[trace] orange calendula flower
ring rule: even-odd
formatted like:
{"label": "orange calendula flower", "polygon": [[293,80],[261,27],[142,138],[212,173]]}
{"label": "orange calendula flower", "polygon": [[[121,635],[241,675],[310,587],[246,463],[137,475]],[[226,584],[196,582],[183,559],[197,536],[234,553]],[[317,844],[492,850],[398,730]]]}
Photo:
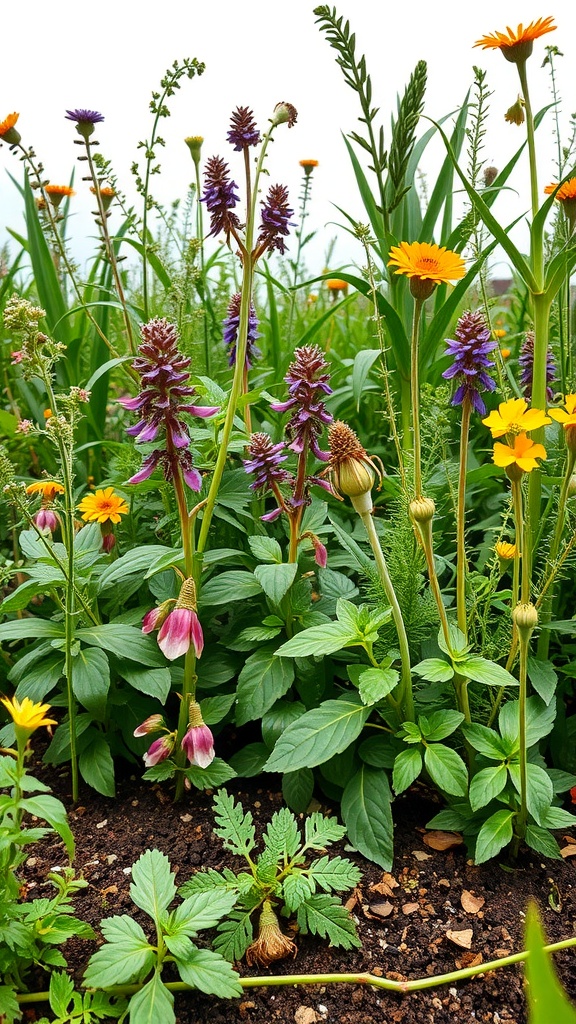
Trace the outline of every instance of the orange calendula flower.
{"label": "orange calendula flower", "polygon": [[19,113],[13,112],[7,116],[4,120],[0,122],[0,139],[11,145],[15,145],[21,140],[21,136],[15,127],[19,117]]}
{"label": "orange calendula flower", "polygon": [[119,523],[122,515],[128,514],[129,510],[125,500],[114,492],[114,488],[110,487],[103,490],[98,490],[93,494],[85,496],[78,506],[78,510],[83,513],[82,518],[89,522],[97,522],[101,524],[108,522]]}
{"label": "orange calendula flower", "polygon": [[511,349],[507,348],[503,348],[499,351],[503,359],[506,359],[510,357],[511,353]]}
{"label": "orange calendula flower", "polygon": [[543,445],[531,441],[524,432],[514,437],[514,447],[496,442],[493,452],[493,461],[497,467],[508,469],[516,467],[523,472],[528,473],[538,467],[537,459],[546,459],[546,451]]}
{"label": "orange calendula flower", "polygon": [[26,487],[26,492],[32,495],[41,494],[43,501],[52,501],[56,494],[62,494],[65,490],[64,486],[58,482],[50,480],[40,480],[31,484]]}
{"label": "orange calendula flower", "polygon": [[538,18],[526,26],[519,24],[517,30],[507,27],[506,32],[497,32],[484,36],[475,42],[474,47],[481,47],[485,49],[496,48],[500,49],[503,55],[508,61],[519,64],[524,62],[532,53],[534,40],[556,29],[553,17]]}
{"label": "orange calendula flower", "polygon": [[326,285],[329,291],[336,293],[340,291],[346,291],[348,288],[348,284],[346,281],[339,279],[326,279]]}
{"label": "orange calendula flower", "polygon": [[528,409],[527,402],[523,399],[513,399],[499,404],[498,410],[494,410],[482,421],[491,431],[493,437],[499,437],[507,434],[520,435],[524,432],[537,429],[551,422],[550,418],[543,411],[536,409]]}
{"label": "orange calendula flower", "polygon": [[396,266],[395,275],[406,275],[410,280],[411,291],[415,298],[425,299],[431,295],[435,285],[463,278],[466,272],[464,261],[460,255],[434,243],[418,242],[401,242],[399,246],[393,246],[389,252],[388,266]]}
{"label": "orange calendula flower", "polygon": [[309,178],[313,171],[316,166],[317,168],[319,161],[312,159],[302,159],[299,163],[303,169],[306,178]]}
{"label": "orange calendula flower", "polygon": [[5,707],[11,716],[17,730],[20,729],[29,735],[40,726],[56,725],[57,721],[46,718],[46,713],[50,708],[49,704],[34,703],[30,698],[24,697],[21,702],[14,696],[11,698],[1,697],[0,701]]}
{"label": "orange calendula flower", "polygon": [[[558,190],[555,197],[558,201],[563,202],[572,200],[576,200],[576,176],[565,181]],[[557,183],[552,183],[544,188],[544,192],[547,194],[552,194],[558,186]]]}
{"label": "orange calendula flower", "polygon": [[50,196],[60,196],[64,197],[68,196],[72,196],[76,194],[74,190],[70,186],[62,185],[49,184],[45,186],[44,191]]}

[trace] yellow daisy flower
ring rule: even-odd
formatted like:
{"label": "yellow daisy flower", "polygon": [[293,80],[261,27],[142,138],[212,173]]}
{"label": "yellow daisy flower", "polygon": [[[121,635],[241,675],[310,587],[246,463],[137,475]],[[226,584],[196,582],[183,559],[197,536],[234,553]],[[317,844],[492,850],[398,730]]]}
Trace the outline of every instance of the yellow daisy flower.
{"label": "yellow daisy flower", "polygon": [[495,548],[496,553],[502,561],[513,561],[517,553],[517,548],[516,544],[508,542],[501,541],[496,543]]}
{"label": "yellow daisy flower", "polygon": [[50,708],[49,704],[34,703],[29,697],[24,697],[21,702],[14,696],[11,698],[1,697],[0,701],[5,707],[11,716],[16,727],[30,734],[41,726],[57,725],[57,721],[45,717],[47,712]]}
{"label": "yellow daisy flower", "polygon": [[513,466],[526,473],[530,472],[538,467],[537,459],[546,459],[546,451],[543,445],[531,441],[524,432],[514,437],[514,447],[497,442],[494,446],[493,461],[497,467],[508,469]]}
{"label": "yellow daisy flower", "polygon": [[491,431],[493,437],[498,437],[508,434],[516,435],[528,431],[537,429],[551,421],[544,411],[536,409],[528,409],[527,402],[523,399],[513,399],[499,404],[498,410],[494,410],[482,421]]}
{"label": "yellow daisy flower", "polygon": [[65,489],[63,485],[58,482],[50,480],[38,480],[26,487],[26,492],[31,495],[41,494],[43,501],[51,501],[58,494],[64,493]]}
{"label": "yellow daisy flower", "polygon": [[565,434],[565,438],[568,449],[572,452],[576,452],[576,393],[565,396],[564,409],[550,409],[549,414],[555,421],[562,424]]}
{"label": "yellow daisy flower", "polygon": [[104,490],[101,489],[84,497],[78,506],[78,510],[83,513],[82,517],[85,521],[103,524],[109,521],[113,523],[120,523],[122,515],[128,514],[129,510],[125,500],[116,494],[113,488],[109,487]]}
{"label": "yellow daisy flower", "polygon": [[459,254],[438,245],[424,242],[401,242],[399,246],[393,246],[389,253],[388,266],[396,266],[395,275],[406,275],[410,280],[410,289],[413,296],[422,301],[430,296],[436,285],[465,277],[466,269],[463,259]]}

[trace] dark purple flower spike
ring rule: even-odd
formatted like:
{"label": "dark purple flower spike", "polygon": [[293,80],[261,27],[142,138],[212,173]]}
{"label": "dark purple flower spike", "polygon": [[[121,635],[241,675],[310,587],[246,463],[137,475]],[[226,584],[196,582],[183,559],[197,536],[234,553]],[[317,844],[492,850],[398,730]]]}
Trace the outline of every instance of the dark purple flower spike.
{"label": "dark purple flower spike", "polygon": [[497,346],[497,342],[493,340],[482,313],[469,311],[462,314],[457,323],[454,340],[446,339],[446,354],[453,356],[453,364],[441,375],[446,379],[457,378],[459,385],[452,399],[452,405],[461,405],[467,400],[474,409],[482,416],[487,412],[479,391],[495,391],[496,383],[486,371],[494,366],[494,361],[487,357]]}

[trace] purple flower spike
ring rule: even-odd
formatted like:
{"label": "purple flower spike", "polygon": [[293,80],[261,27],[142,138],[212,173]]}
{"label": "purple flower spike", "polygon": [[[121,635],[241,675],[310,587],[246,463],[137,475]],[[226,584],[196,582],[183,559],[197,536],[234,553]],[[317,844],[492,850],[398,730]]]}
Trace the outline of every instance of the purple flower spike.
{"label": "purple flower spike", "polygon": [[[236,293],[232,298],[228,306],[226,318],[223,323],[223,340],[229,352],[228,362],[229,366],[234,366],[236,361],[236,352],[240,317],[241,293]],[[248,370],[256,359],[262,354],[255,344],[255,340],[260,336],[258,329],[259,322],[255,310],[254,305],[250,303],[245,363]]]}
{"label": "purple flower spike", "polygon": [[201,477],[193,465],[189,450],[190,438],[187,426],[182,417],[183,413],[205,417],[217,411],[217,407],[201,407],[191,404],[190,400],[195,394],[195,389],[188,384],[190,359],[180,353],[177,346],[178,338],[176,327],[163,319],[156,319],[141,327],[142,340],[133,366],[141,378],[142,392],[134,398],[123,398],[120,403],[127,409],[138,412],[140,418],[137,424],[127,428],[127,433],[135,438],[137,443],[158,443],[162,444],[144,457],[140,471],[128,481],[136,484],[148,479],[157,467],[161,468],[167,481],[171,481],[179,470],[192,490],[200,490],[202,485]]}
{"label": "purple flower spike", "polygon": [[234,146],[234,150],[240,152],[248,147],[257,145],[260,141],[260,133],[255,124],[253,112],[247,107],[238,107],[233,113],[231,117],[231,127],[227,135],[227,139]]}
{"label": "purple flower spike", "polygon": [[459,385],[452,399],[452,405],[461,405],[467,400],[480,415],[485,415],[486,407],[480,395],[480,390],[493,392],[497,384],[486,371],[494,366],[494,361],[488,358],[488,354],[496,348],[497,342],[491,339],[490,331],[481,312],[466,311],[459,319],[456,327],[454,340],[446,339],[446,354],[453,356],[453,364],[441,375],[446,379],[457,378]]}
{"label": "purple flower spike", "polygon": [[288,235],[290,227],[297,226],[289,220],[295,211],[288,205],[288,188],[283,185],[273,185],[269,189],[266,199],[262,201],[261,226],[257,242],[256,253],[258,257],[265,251],[271,251],[276,250],[282,254],[286,251],[284,237]]}
{"label": "purple flower spike", "polygon": [[[533,378],[534,350],[534,333],[531,331],[526,334],[525,339],[521,347],[520,355],[518,361],[522,371],[520,383],[525,397],[530,399],[532,394]],[[550,348],[548,348],[546,362],[546,397],[548,401],[552,401],[554,393],[553,389],[550,385],[554,380],[556,376],[556,368],[553,356]]]}
{"label": "purple flower spike", "polygon": [[333,418],[326,410],[323,398],[333,392],[328,382],[330,376],[326,371],[329,367],[319,346],[304,346],[295,350],[295,359],[291,364],[285,379],[288,385],[289,399],[285,402],[272,404],[271,408],[279,412],[291,411],[292,415],[286,427],[286,434],[290,442],[290,448],[299,454],[307,448],[321,461],[328,461],[330,455],[319,448],[318,439],[327,424],[331,423]]}
{"label": "purple flower spike", "polygon": [[284,442],[274,444],[268,434],[261,432],[251,434],[248,450],[250,458],[243,462],[247,473],[255,475],[254,482],[250,484],[251,489],[258,491],[264,491],[272,488],[274,484],[278,484],[292,479],[292,475],[286,470],[281,467],[281,463],[286,462],[287,456],[284,452]]}
{"label": "purple flower spike", "polygon": [[67,110],[65,116],[66,118],[79,124],[94,124],[103,122],[105,119],[101,113],[92,110],[81,108],[77,108],[73,110]]}
{"label": "purple flower spike", "polygon": [[228,165],[221,157],[212,157],[207,161],[205,173],[204,190],[201,201],[205,203],[210,215],[210,235],[215,236],[224,233],[229,245],[231,234],[241,225],[238,216],[232,211],[239,201],[239,196],[236,190],[238,186],[231,180]]}

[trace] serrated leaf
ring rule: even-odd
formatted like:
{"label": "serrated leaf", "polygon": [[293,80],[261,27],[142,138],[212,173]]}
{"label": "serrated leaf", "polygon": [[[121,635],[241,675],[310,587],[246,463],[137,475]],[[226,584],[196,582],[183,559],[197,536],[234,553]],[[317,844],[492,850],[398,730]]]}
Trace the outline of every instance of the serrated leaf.
{"label": "serrated leaf", "polygon": [[[528,811],[539,825],[543,825],[545,816],[551,805],[553,797],[553,789],[552,782],[545,770],[536,764],[528,762],[526,766],[527,782],[526,802]],[[511,764],[508,769],[512,781],[519,794],[520,792],[520,766]]]}
{"label": "serrated leaf", "polygon": [[505,786],[507,781],[508,772],[505,764],[501,764],[496,766],[491,766],[481,770],[474,777],[471,782],[469,792],[469,797],[472,810],[475,811],[485,806],[493,799],[501,793]]}
{"label": "serrated leaf", "polygon": [[207,994],[216,996],[222,999],[227,999],[241,996],[243,991],[237,974],[229,962],[216,952],[204,949],[195,949],[190,958],[185,962],[177,961],[177,967],[182,981]]}
{"label": "serrated leaf", "polygon": [[297,813],[303,813],[308,806],[312,797],[314,789],[314,774],[309,768],[302,768],[292,772],[287,772],[282,775],[282,794],[286,803],[291,810]]}
{"label": "serrated leaf", "polygon": [[305,934],[309,933],[316,934],[323,938],[328,938],[331,946],[337,946],[347,949],[359,947],[361,943],[356,933],[356,927],[348,912],[342,905],[337,898],[321,893],[312,895],[298,907],[297,919],[300,930]]}
{"label": "serrated leaf", "polygon": [[171,920],[167,931],[172,934],[179,931],[188,936],[192,937],[202,930],[215,927],[233,908],[237,897],[236,891],[228,887],[225,889],[219,886],[216,891],[214,887],[205,890],[190,894],[171,916]]}
{"label": "serrated leaf", "polygon": [[[428,742],[437,742],[449,736],[461,725],[464,720],[464,716],[460,711],[444,710],[435,711],[425,716],[419,716],[419,724],[423,735]],[[426,724],[424,728],[424,720]]]}
{"label": "serrated leaf", "polygon": [[167,760],[151,767],[144,772],[142,778],[148,781],[159,782],[166,781],[174,776],[176,771],[176,768],[173,762]]}
{"label": "serrated leaf", "polygon": [[238,678],[237,691],[236,721],[239,726],[260,718],[274,705],[277,700],[285,695],[294,680],[294,666],[292,662],[277,657],[274,648],[265,647],[258,650],[248,658]]}
{"label": "serrated leaf", "polygon": [[314,812],[305,818],[305,847],[309,849],[322,850],[333,843],[338,841],[343,838],[346,833],[346,828],[335,819],[324,815],[318,812]]}
{"label": "serrated leaf", "polygon": [[393,861],[393,826],[391,810],[391,795],[387,776],[385,771],[363,765],[347,785],[343,793],[341,809],[351,843],[365,856],[387,870],[391,869]]}
{"label": "serrated leaf", "polygon": [[237,881],[236,877],[229,869],[227,874],[221,872],[214,869],[210,868],[199,871],[179,887],[178,894],[184,897],[188,897],[200,892],[220,890],[237,892]]}
{"label": "serrated leaf", "polygon": [[507,810],[499,810],[489,817],[483,824],[477,837],[475,855],[475,863],[480,864],[489,860],[500,852],[512,840],[514,812]]}
{"label": "serrated leaf", "polygon": [[252,553],[259,562],[282,562],[282,551],[278,541],[272,538],[264,536],[254,536],[247,539]]}
{"label": "serrated leaf", "polygon": [[375,668],[367,668],[360,673],[358,680],[358,688],[360,696],[364,704],[368,705],[372,705],[385,698],[395,687],[399,680],[399,674],[397,670],[390,668],[385,669]]}
{"label": "serrated leaf", "polygon": [[312,655],[319,657],[333,653],[350,645],[359,644],[358,633],[345,624],[338,622],[331,622],[320,625],[313,626],[303,630],[287,641],[275,652],[279,658],[302,657]]}
{"label": "serrated leaf", "polygon": [[562,860],[560,849],[556,840],[547,828],[529,824],[526,830],[525,840],[526,844],[537,852],[551,859]]}
{"label": "serrated leaf", "polygon": [[236,962],[241,960],[253,939],[253,927],[251,919],[252,908],[244,911],[232,911],[228,919],[220,923],[213,945],[215,949],[230,962]]}
{"label": "serrated leaf", "polygon": [[214,831],[224,842],[226,848],[243,857],[247,857],[255,846],[255,829],[251,813],[245,812],[240,804],[235,804],[233,797],[221,789],[216,795],[214,802],[214,810],[217,827]]}
{"label": "serrated leaf", "polygon": [[287,875],[282,887],[286,909],[291,913],[297,910],[301,903],[311,896],[315,890],[315,885],[303,874],[294,872]]}
{"label": "serrated leaf", "polygon": [[154,967],[156,960],[155,952],[148,942],[140,925],[127,915],[123,915],[105,919],[101,922],[101,931],[107,941],[91,956],[83,981],[88,987],[103,988],[119,984],[127,984],[145,978]]}
{"label": "serrated leaf", "polygon": [[22,1014],[19,1003],[16,997],[17,989],[12,985],[2,984],[0,987],[0,1016],[5,1017],[8,1024],[21,1019]]}
{"label": "serrated leaf", "polygon": [[466,739],[471,746],[480,753],[489,758],[500,761],[506,759],[513,750],[514,745],[505,744],[496,731],[484,726],[473,723],[463,725],[463,731]]}
{"label": "serrated leaf", "polygon": [[262,593],[262,589],[256,577],[250,572],[238,570],[230,570],[210,579],[202,587],[200,603],[201,607],[208,607],[217,606],[235,601],[241,601]]}
{"label": "serrated leaf", "polygon": [[401,751],[395,758],[393,772],[393,789],[397,795],[408,789],[420,774],[422,769],[422,757],[421,750],[417,748],[412,748]]}
{"label": "serrated leaf", "polygon": [[466,796],[468,789],[468,777],[466,767],[461,757],[452,749],[440,743],[435,743],[427,746],[425,750],[424,759],[425,766],[433,781],[443,790],[451,795]]}
{"label": "serrated leaf", "polygon": [[162,915],[166,910],[176,895],[175,874],[171,871],[170,862],[167,856],[158,850],[152,849],[142,854],[134,864],[132,868],[130,891],[131,898],[136,905],[147,913],[155,922],[159,922]]}
{"label": "serrated leaf", "polygon": [[[49,996],[50,1006],[53,1012],[58,1016],[65,1016],[74,991],[74,981],[64,972],[52,972],[50,977]],[[0,1008],[0,1016],[2,1011]]]}
{"label": "serrated leaf", "polygon": [[506,669],[499,665],[481,657],[471,656],[463,659],[459,659],[457,663],[457,670],[461,675],[478,682],[491,686],[509,686],[518,687],[518,682]]}
{"label": "serrated leaf", "polygon": [[551,806],[543,816],[542,821],[542,825],[550,829],[561,829],[570,828],[576,826],[576,816],[563,808]]}
{"label": "serrated leaf", "polygon": [[282,808],[274,813],[263,834],[263,842],[274,861],[292,859],[300,844],[300,837],[297,822],[292,812],[287,808]]}
{"label": "serrated leaf", "polygon": [[325,701],[319,707],[307,712],[287,728],[278,741],[265,767],[265,771],[292,771],[304,767],[314,767],[347,748],[361,732],[371,710],[363,705],[359,697],[352,694],[343,699]]}
{"label": "serrated leaf", "polygon": [[136,993],[131,998],[129,1004],[129,1019],[132,1024],[176,1024],[176,1019],[173,1008],[174,1002],[174,997],[172,993],[163,983],[159,971],[155,971],[153,977]]}
{"label": "serrated leaf", "polygon": [[[526,744],[530,747],[549,734],[552,729],[556,715],[556,709],[555,702],[551,702],[548,706],[538,696],[531,696],[526,701]],[[519,701],[510,701],[501,708],[499,715],[499,726],[502,737],[509,742],[517,741],[519,729]]]}
{"label": "serrated leaf", "polygon": [[321,858],[312,862],[308,870],[310,875],[316,884],[326,892],[334,891],[341,892],[354,888],[360,881],[362,876],[359,868],[347,859],[339,857],[332,857],[326,855]]}
{"label": "serrated leaf", "polygon": [[274,605],[279,605],[295,580],[298,569],[297,563],[272,563],[274,564],[259,565],[254,570],[254,574],[265,594]]}

